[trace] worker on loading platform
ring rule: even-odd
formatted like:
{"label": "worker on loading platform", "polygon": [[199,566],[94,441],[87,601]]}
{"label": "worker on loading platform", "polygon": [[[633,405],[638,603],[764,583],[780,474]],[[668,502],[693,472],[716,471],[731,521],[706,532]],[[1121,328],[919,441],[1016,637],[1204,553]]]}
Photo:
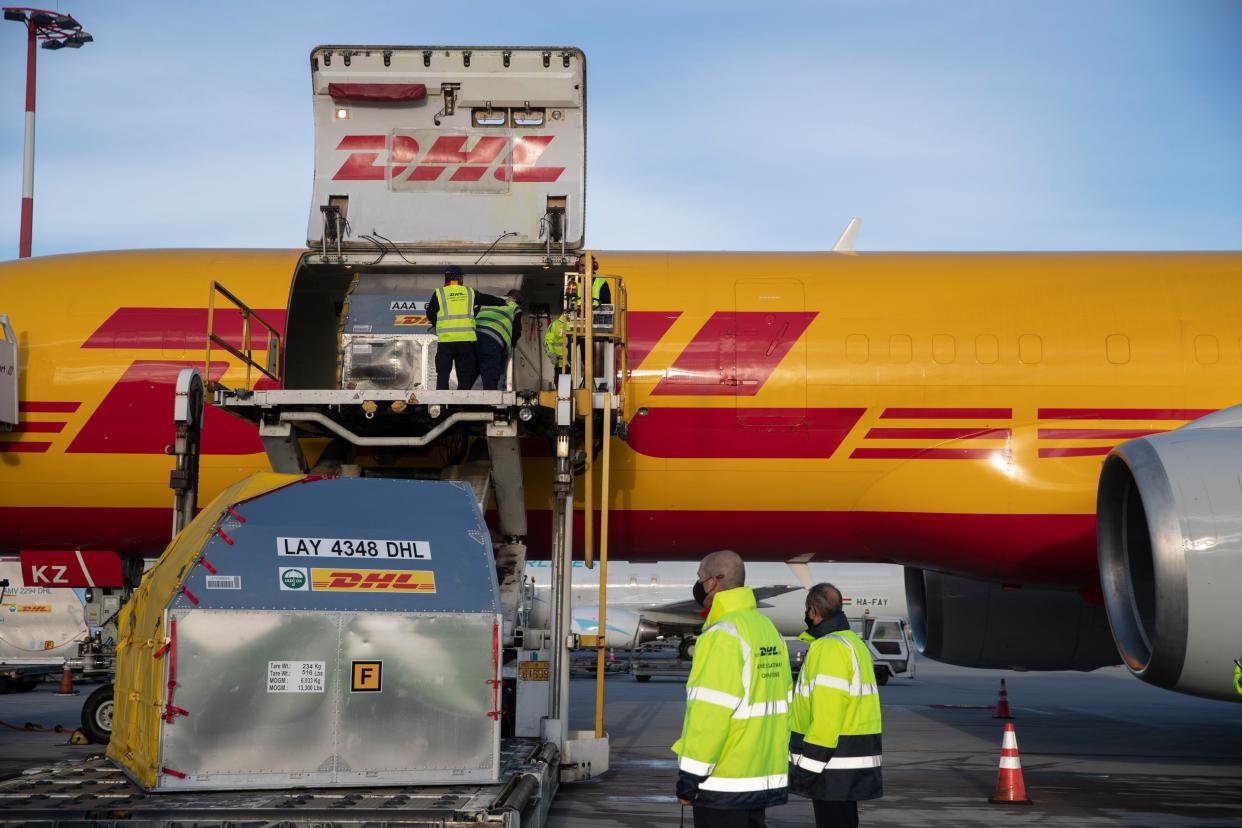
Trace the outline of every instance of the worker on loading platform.
{"label": "worker on loading platform", "polygon": [[567,324],[567,312],[563,312],[552,320],[544,336],[544,345],[545,351],[552,362],[554,371],[554,385],[557,377],[569,370],[566,359],[565,328]]}
{"label": "worker on loading platform", "polygon": [[476,316],[478,338],[476,350],[479,371],[483,390],[498,390],[508,357],[513,345],[515,331],[520,332],[521,328],[520,291],[510,290],[505,297],[505,305],[481,307]]}
{"label": "worker on loading platform", "polygon": [[435,363],[437,375],[436,390],[449,390],[449,372],[455,369],[457,376],[457,390],[470,390],[479,375],[475,353],[477,312],[481,306],[498,306],[504,304],[504,300],[477,291],[463,285],[464,277],[461,267],[453,265],[444,270],[444,285],[436,290],[427,303],[426,314],[429,322],[435,329],[438,341]]}
{"label": "worker on loading platform", "polygon": [[727,550],[710,553],[700,564],[693,596],[708,610],[705,626],[697,641],[687,688],[687,702],[681,738],[671,747],[678,757],[677,797],[682,805],[693,805],[695,826],[755,827],[765,825],[765,808],[787,802],[787,750],[790,731],[788,709],[792,683],[787,646],[770,620],[757,611],[754,593],[744,585],[745,568],[738,554]]}
{"label": "worker on loading platform", "polygon": [[811,642],[794,692],[790,749],[790,789],[813,800],[817,828],[855,828],[859,825],[857,802],[882,797],[881,758],[881,711],[871,656],[867,646],[852,630],[842,610],[842,593],[832,584],[818,583],[807,592],[805,621],[808,629],[799,639]]}

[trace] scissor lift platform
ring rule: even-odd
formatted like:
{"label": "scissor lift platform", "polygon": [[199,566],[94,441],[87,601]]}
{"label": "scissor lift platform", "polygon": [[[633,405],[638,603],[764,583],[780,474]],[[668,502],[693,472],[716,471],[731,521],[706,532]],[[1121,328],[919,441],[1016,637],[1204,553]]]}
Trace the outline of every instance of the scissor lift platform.
{"label": "scissor lift platform", "polygon": [[481,785],[300,789],[296,790],[162,793],[145,793],[102,755],[33,769],[0,783],[0,824],[37,822],[48,825],[109,825],[133,822],[154,825],[282,824],[288,826],[382,824],[399,823],[404,826],[489,826],[513,828],[543,825],[558,784],[559,752],[554,744],[537,739],[513,738],[502,740],[501,773],[498,783]]}

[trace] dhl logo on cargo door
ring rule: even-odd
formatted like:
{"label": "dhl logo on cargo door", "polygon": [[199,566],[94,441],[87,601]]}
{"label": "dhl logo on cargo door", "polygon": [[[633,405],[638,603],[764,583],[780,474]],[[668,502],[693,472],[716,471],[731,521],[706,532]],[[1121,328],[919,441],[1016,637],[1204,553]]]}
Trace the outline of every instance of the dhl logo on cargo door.
{"label": "dhl logo on cargo door", "polygon": [[315,591],[407,592],[436,593],[433,571],[360,569],[311,568],[311,587]]}

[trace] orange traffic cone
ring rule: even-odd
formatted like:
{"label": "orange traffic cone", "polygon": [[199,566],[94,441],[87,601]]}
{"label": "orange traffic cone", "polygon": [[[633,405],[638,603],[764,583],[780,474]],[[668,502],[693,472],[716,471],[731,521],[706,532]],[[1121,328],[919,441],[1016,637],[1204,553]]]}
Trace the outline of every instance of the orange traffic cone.
{"label": "orange traffic cone", "polygon": [[993,718],[998,719],[1010,719],[1014,718],[1011,712],[1007,696],[1007,691],[1004,677],[1000,684],[999,697]]}
{"label": "orange traffic cone", "polygon": [[1012,723],[1007,723],[1005,727],[998,773],[996,792],[989,800],[992,804],[1032,804],[1026,793],[1021,767],[1015,729]]}
{"label": "orange traffic cone", "polygon": [[59,687],[55,694],[59,696],[67,696],[80,694],[73,686],[71,669],[68,664],[65,664],[63,670]]}

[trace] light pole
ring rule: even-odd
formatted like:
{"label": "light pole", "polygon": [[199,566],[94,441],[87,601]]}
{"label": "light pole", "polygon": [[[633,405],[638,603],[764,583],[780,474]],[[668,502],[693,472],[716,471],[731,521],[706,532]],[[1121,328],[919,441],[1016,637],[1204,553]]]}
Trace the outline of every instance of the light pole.
{"label": "light pole", "polygon": [[19,257],[25,258],[31,255],[33,204],[36,65],[36,42],[41,40],[43,49],[79,48],[93,39],[72,16],[33,8],[4,7],[3,12],[4,19],[21,22],[27,26],[27,64],[25,114],[25,128]]}

